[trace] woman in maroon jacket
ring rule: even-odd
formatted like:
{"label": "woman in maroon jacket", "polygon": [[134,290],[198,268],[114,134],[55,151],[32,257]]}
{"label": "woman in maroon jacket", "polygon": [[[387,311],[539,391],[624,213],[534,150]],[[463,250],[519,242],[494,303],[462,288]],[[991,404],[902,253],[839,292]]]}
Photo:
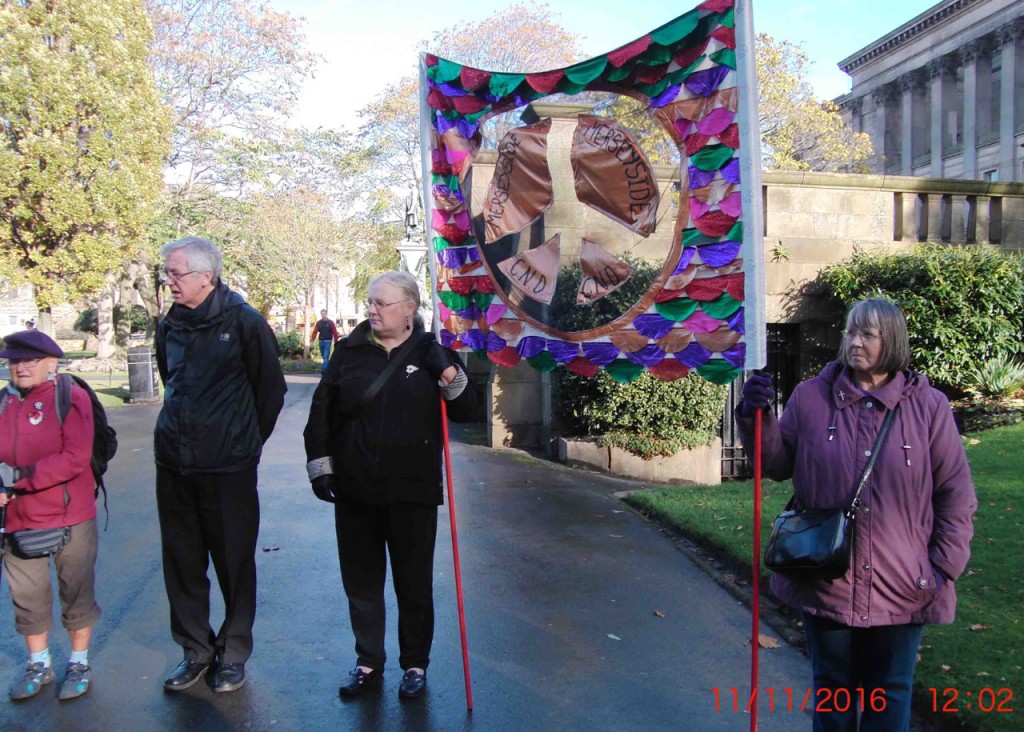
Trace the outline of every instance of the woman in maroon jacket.
{"label": "woman in maroon jacket", "polygon": [[863,493],[854,525],[853,561],[844,576],[833,581],[798,581],[775,573],[771,589],[784,603],[802,612],[812,662],[816,700],[835,699],[837,691],[855,701],[845,713],[828,703],[828,713],[815,711],[814,730],[857,730],[858,699],[875,698],[875,705],[864,703],[859,730],[909,731],[911,691],[923,623],[953,623],[956,603],[955,582],[967,564],[977,501],[966,457],[947,398],[909,367],[910,350],[904,316],[894,304],[880,297],[859,302],[850,309],[838,360],[827,365],[820,375],[798,385],[779,420],[769,408],[775,394],[769,376],[757,374],[747,380],[736,416],[746,444],[752,444],[754,409],[762,408],[764,473],[776,481],[792,478],[796,502],[804,508],[831,508],[849,505],[887,412],[898,409]]}
{"label": "woman in maroon jacket", "polygon": [[[100,615],[94,589],[97,544],[95,483],[90,464],[94,431],[91,401],[86,393],[76,386],[71,389],[71,405],[62,425],[56,410],[55,393],[57,360],[64,354],[56,342],[38,330],[29,330],[6,336],[0,358],[7,358],[12,378],[3,399],[0,426],[0,505],[6,512],[6,535],[22,530],[69,527],[70,534],[64,546],[53,555],[58,577],[63,624],[70,634],[72,651],[58,697],[64,700],[80,696],[89,689],[88,649],[93,627]],[[25,637],[30,658],[26,670],[12,685],[9,696],[17,701],[34,696],[55,678],[48,649],[48,636],[53,624],[49,556],[28,558],[20,554],[9,538],[4,544],[3,559],[15,612],[15,629]]]}

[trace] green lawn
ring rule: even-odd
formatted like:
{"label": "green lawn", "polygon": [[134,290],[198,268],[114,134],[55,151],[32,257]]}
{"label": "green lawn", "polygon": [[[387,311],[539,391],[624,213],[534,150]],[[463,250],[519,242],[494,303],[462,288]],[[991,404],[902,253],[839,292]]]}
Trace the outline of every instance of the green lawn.
{"label": "green lawn", "polygon": [[[914,709],[924,711],[932,708],[932,688],[938,707],[957,708],[965,729],[1008,732],[1024,729],[1024,626],[1022,622],[1024,599],[1024,501],[1024,425],[1013,425],[964,437],[979,500],[971,558],[967,571],[957,582],[959,601],[956,623],[948,626],[926,626],[917,673],[918,698]],[[722,555],[726,560],[743,566],[749,576],[752,559],[752,530],[753,494],[752,481],[714,486],[692,486],[654,489],[633,494],[628,499],[633,506],[674,525],[691,538]],[[792,492],[790,483],[763,482],[762,548],[769,535],[771,521],[783,507]],[[979,690],[988,688],[996,693],[985,692],[980,702],[989,707],[1015,710],[1011,713],[978,710]]]}
{"label": "green lawn", "polygon": [[75,375],[80,377],[92,387],[105,409],[124,406],[127,404],[130,396],[128,374],[124,372],[81,373],[75,372]]}

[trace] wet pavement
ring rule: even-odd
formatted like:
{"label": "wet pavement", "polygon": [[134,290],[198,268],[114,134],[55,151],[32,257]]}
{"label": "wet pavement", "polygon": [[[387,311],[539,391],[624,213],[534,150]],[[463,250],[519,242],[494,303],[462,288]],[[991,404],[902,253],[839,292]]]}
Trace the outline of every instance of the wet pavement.
{"label": "wet pavement", "polygon": [[[459,443],[453,445],[458,526],[475,710],[467,714],[447,508],[440,515],[435,571],[436,633],[425,698],[399,702],[395,602],[388,583],[388,666],[382,690],[347,702],[337,697],[337,684],[353,665],[354,651],[338,569],[331,507],[314,499],[306,479],[301,435],[315,378],[290,376],[286,407],[266,450],[260,472],[262,521],[257,560],[260,583],[254,654],[247,666],[248,684],[236,693],[214,695],[203,683],[175,696],[162,692],[162,680],[182,656],[169,634],[155,506],[151,432],[159,406],[133,406],[109,412],[121,443],[108,475],[110,525],[102,535],[96,587],[103,610],[90,653],[94,688],[79,700],[58,703],[54,686],[18,705],[0,696],[0,730],[27,730],[336,730],[747,730],[750,717],[742,711],[749,688],[750,612],[694,566],[653,526],[613,496],[641,484],[569,469],[522,453]],[[760,730],[810,729],[810,718],[798,711],[810,679],[809,663],[800,653],[786,646],[761,651],[761,686],[775,689],[775,713],[761,710]],[[25,649],[15,629],[5,582],[0,590],[0,685],[6,686],[23,668]],[[59,620],[50,645],[60,670],[70,647]],[[739,689],[741,712],[733,711],[733,688]],[[213,618],[218,625],[221,612],[215,588]],[[793,712],[787,709],[785,688],[791,689]]]}

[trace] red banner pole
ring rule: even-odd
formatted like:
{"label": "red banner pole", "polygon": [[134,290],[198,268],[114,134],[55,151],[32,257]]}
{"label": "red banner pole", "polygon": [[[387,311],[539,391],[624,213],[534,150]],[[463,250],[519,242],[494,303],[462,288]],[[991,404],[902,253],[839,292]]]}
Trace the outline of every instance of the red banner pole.
{"label": "red banner pole", "polygon": [[752,593],[752,633],[750,727],[751,732],[756,732],[758,715],[759,626],[760,564],[761,541],[762,457],[762,409],[757,408],[754,417],[754,493],[753,522]]}
{"label": "red banner pole", "polygon": [[463,595],[457,533],[450,450],[447,413],[445,400],[441,397],[441,417],[446,474],[447,491],[452,543],[457,600],[465,684],[467,709],[470,713],[473,708],[471,679]]}

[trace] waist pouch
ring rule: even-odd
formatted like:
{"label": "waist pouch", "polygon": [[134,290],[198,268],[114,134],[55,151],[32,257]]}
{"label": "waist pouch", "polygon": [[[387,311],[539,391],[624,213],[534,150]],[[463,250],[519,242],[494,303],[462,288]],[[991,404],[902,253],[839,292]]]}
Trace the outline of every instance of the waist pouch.
{"label": "waist pouch", "polygon": [[24,558],[34,558],[52,555],[59,551],[66,543],[70,535],[70,527],[56,527],[58,528],[34,529],[28,529],[14,532],[10,535],[15,553]]}

